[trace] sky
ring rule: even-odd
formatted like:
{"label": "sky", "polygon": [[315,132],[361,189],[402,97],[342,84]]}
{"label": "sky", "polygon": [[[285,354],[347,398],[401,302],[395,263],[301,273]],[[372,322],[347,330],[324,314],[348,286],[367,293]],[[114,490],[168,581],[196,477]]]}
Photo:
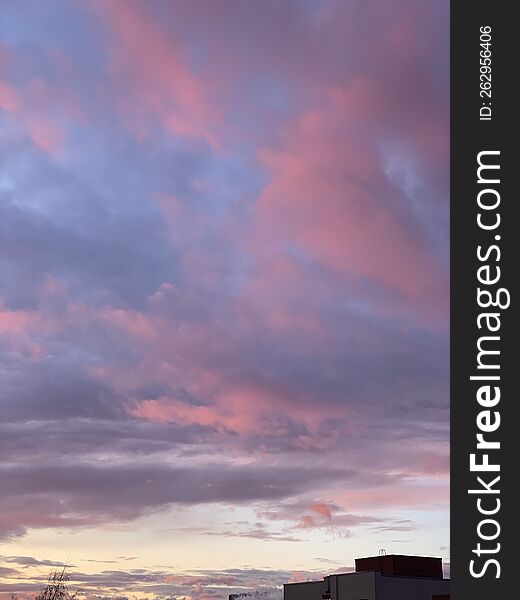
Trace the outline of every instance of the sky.
{"label": "sky", "polygon": [[231,591],[264,589],[351,568],[356,557],[380,552],[439,555],[449,564],[448,530],[449,468],[449,186],[449,1],[409,0],[171,0],[0,0],[0,595],[35,593],[53,567],[68,563],[73,587],[89,598],[225,598]]}

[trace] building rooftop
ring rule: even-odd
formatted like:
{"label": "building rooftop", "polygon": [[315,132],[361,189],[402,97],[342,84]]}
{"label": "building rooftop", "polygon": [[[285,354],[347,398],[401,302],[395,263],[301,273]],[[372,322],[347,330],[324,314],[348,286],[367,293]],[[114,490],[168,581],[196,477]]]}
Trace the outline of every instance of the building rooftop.
{"label": "building rooftop", "polygon": [[437,557],[401,555],[395,554],[368,557],[355,559],[355,572],[375,571],[387,576],[422,577],[439,579],[443,579],[442,559]]}

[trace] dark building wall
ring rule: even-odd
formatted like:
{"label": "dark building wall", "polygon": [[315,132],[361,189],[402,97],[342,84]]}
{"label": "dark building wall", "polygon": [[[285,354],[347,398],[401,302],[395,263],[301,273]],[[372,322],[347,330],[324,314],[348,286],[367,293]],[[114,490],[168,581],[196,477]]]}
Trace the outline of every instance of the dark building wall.
{"label": "dark building wall", "polygon": [[430,600],[437,595],[442,600],[449,599],[449,580],[430,578],[422,578],[387,576],[373,572],[362,572],[329,576],[324,581],[306,582],[294,584],[288,584],[284,586],[284,600],[322,600],[322,595],[329,589],[331,600]]}
{"label": "dark building wall", "polygon": [[322,594],[329,590],[331,600],[377,600],[375,584],[375,573],[371,572],[364,573],[353,573],[333,575],[326,577],[324,581],[314,582],[307,582],[296,584],[289,584],[284,586],[284,600],[322,600]]}
{"label": "dark building wall", "polygon": [[305,582],[288,584],[284,585],[284,600],[321,600],[321,596],[326,590],[326,581],[313,581],[311,582]]}
{"label": "dark building wall", "polygon": [[365,572],[363,573],[352,573],[335,576],[330,576],[331,600],[377,600],[375,580],[375,573],[371,572]]}
{"label": "dark building wall", "polygon": [[[294,584],[285,584],[284,589],[284,600],[324,600],[323,594],[330,592],[329,600],[432,600],[436,595],[439,600],[449,600],[449,596],[445,599],[443,595],[449,594],[450,581],[435,577],[386,575],[375,571],[362,571],[328,576],[323,581],[305,582]],[[399,567],[399,563],[394,560],[393,565]]]}
{"label": "dark building wall", "polygon": [[400,555],[387,555],[355,559],[356,572],[373,571],[380,572],[385,575],[416,577],[421,577],[436,578],[443,579],[442,558]]}
{"label": "dark building wall", "polygon": [[434,595],[448,594],[450,587],[450,580],[404,577],[386,576],[376,573],[376,596],[377,600],[431,600]]}

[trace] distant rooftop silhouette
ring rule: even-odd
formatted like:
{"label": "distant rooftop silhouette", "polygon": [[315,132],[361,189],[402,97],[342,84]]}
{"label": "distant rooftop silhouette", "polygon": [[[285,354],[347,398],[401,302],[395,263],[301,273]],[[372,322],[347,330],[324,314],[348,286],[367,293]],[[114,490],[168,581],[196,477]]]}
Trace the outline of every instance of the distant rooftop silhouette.
{"label": "distant rooftop silhouette", "polygon": [[355,572],[335,574],[327,576],[322,580],[288,584],[284,585],[284,600],[449,600],[449,580],[443,578],[442,559],[437,557],[401,555],[391,554],[359,558],[355,560]]}
{"label": "distant rooftop silhouette", "polygon": [[391,554],[389,555],[384,555],[355,559],[355,568],[356,572],[375,571],[387,576],[427,577],[441,579],[443,578],[442,559],[436,557],[416,556]]}

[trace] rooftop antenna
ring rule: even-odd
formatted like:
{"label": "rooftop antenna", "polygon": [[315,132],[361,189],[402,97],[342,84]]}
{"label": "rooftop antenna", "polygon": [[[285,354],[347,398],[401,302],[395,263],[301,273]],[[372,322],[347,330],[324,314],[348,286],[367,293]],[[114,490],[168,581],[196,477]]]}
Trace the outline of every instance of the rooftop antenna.
{"label": "rooftop antenna", "polygon": [[382,575],[383,573],[383,557],[387,556],[386,555],[386,550],[385,548],[381,548],[378,553],[379,557],[379,571]]}

